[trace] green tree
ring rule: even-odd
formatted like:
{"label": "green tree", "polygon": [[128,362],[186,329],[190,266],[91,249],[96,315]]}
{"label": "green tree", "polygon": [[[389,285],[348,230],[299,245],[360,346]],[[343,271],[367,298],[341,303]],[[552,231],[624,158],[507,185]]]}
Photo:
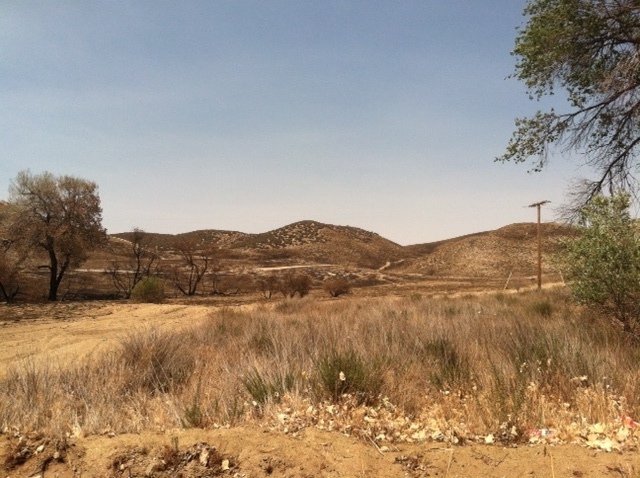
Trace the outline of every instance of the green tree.
{"label": "green tree", "polygon": [[514,76],[525,83],[530,97],[538,100],[559,90],[566,92],[569,108],[565,111],[538,111],[530,117],[516,119],[516,128],[503,156],[497,161],[513,161],[517,163],[533,160],[533,171],[539,171],[545,166],[551,152],[581,153],[584,163],[595,171],[595,178],[580,180],[572,194],[573,212],[601,192],[608,190],[632,190],[634,185],[635,158],[640,144],[640,7],[638,0],[528,0],[524,13],[528,17],[525,25],[519,29],[513,53],[517,58]]}
{"label": "green tree", "polygon": [[43,252],[49,263],[45,266],[49,271],[49,300],[56,300],[58,289],[66,271],[71,267],[76,267],[86,260],[87,252],[106,241],[106,230],[101,226],[102,212],[96,183],[72,176],[55,176],[49,172],[33,175],[28,170],[19,172],[16,178],[9,185],[9,203],[13,206],[15,211],[10,220],[9,235],[16,245],[34,252]]}
{"label": "green tree", "polygon": [[618,194],[611,197],[597,195],[581,209],[579,233],[576,237],[563,243],[560,261],[563,268],[567,273],[574,296],[581,303],[599,308],[602,312],[618,321],[626,331],[637,335],[640,316],[640,233],[637,222],[629,215],[629,196],[625,194]]}

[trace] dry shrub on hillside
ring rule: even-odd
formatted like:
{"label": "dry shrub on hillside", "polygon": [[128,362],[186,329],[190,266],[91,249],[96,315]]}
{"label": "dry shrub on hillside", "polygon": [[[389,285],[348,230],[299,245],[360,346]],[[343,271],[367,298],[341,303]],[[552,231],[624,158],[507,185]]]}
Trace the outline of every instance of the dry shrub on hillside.
{"label": "dry shrub on hillside", "polygon": [[283,278],[280,283],[281,290],[280,290],[283,296],[292,298],[297,294],[301,298],[307,295],[311,289],[312,283],[312,279],[309,275],[303,274],[298,275],[291,273],[287,273]]}
{"label": "dry shrub on hillside", "polygon": [[350,291],[350,285],[347,279],[342,277],[336,278],[328,278],[323,281],[323,289],[333,297],[337,297],[344,294],[348,294]]}

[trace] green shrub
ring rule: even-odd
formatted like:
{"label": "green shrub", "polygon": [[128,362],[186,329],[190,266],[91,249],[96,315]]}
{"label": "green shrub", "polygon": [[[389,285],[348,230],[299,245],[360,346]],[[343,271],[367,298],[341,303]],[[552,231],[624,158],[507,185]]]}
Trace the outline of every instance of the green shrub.
{"label": "green shrub", "polygon": [[151,276],[142,279],[136,284],[131,293],[131,299],[137,302],[150,303],[161,303],[165,300],[164,286],[164,282],[157,277]]}
{"label": "green shrub", "polygon": [[467,382],[471,375],[471,367],[467,358],[459,352],[453,342],[447,338],[439,338],[428,341],[423,345],[424,351],[428,357],[436,361],[436,366],[429,376],[431,381],[438,389],[446,389],[451,388],[457,385],[463,385]]}
{"label": "green shrub", "polygon": [[636,222],[629,213],[630,199],[627,194],[618,194],[610,197],[596,196],[581,211],[581,226],[577,237],[563,243],[562,251],[559,256],[559,260],[567,273],[574,296],[580,303],[597,308],[607,316],[615,318],[624,328],[626,332],[634,333],[638,336],[638,326],[640,322],[640,234]]}

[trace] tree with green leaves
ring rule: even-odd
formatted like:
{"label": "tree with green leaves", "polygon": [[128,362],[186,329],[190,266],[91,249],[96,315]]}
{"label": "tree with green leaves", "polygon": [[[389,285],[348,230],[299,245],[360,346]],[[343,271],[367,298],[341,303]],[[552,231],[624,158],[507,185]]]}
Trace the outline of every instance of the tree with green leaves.
{"label": "tree with green leaves", "polygon": [[42,253],[49,263],[43,267],[49,270],[49,285],[48,300],[56,300],[59,286],[65,274],[69,268],[78,266],[86,260],[88,252],[106,241],[106,232],[102,225],[102,211],[96,183],[81,178],[70,176],[55,176],[48,172],[33,175],[29,170],[19,172],[16,178],[9,185],[9,201],[14,211],[9,221],[9,239],[17,246],[36,254]]}
{"label": "tree with green leaves", "polygon": [[636,182],[633,174],[637,166],[635,159],[640,145],[640,2],[636,0],[528,0],[524,12],[528,19],[517,35],[513,53],[517,59],[514,76],[526,85],[530,98],[539,100],[552,95],[558,90],[566,91],[568,107],[565,111],[539,111],[530,117],[516,119],[516,128],[504,154],[497,161],[532,162],[534,172],[543,169],[553,151],[579,154],[582,159],[595,173],[595,178],[581,180],[572,192],[571,211],[576,212],[580,206],[604,191],[633,191]]}
{"label": "tree with green leaves", "polygon": [[579,302],[596,308],[622,325],[625,331],[638,335],[640,322],[640,231],[636,220],[632,218],[629,212],[629,194],[620,193],[610,197],[600,195],[594,196],[590,202],[581,209],[579,233],[576,237],[563,243],[559,258],[561,266],[567,273],[574,296]]}

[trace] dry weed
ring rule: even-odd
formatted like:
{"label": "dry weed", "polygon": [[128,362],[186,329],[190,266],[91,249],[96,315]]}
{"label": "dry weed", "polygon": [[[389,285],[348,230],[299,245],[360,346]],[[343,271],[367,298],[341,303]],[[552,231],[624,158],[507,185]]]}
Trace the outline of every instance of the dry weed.
{"label": "dry weed", "polygon": [[[382,442],[431,440],[505,442],[533,440],[574,441],[609,446],[603,439],[612,437],[614,449],[635,442],[635,423],[630,417],[640,417],[640,371],[636,368],[640,350],[607,322],[580,312],[562,293],[529,294],[416,300],[397,298],[332,301],[306,299],[246,311],[222,309],[187,333],[161,333],[153,330],[139,331],[122,339],[122,349],[63,370],[50,364],[24,363],[8,374],[0,387],[0,426],[84,433],[129,432],[185,426],[216,427],[256,420],[291,433],[307,426],[334,429]],[[607,423],[603,436],[593,436],[588,427]]]}

